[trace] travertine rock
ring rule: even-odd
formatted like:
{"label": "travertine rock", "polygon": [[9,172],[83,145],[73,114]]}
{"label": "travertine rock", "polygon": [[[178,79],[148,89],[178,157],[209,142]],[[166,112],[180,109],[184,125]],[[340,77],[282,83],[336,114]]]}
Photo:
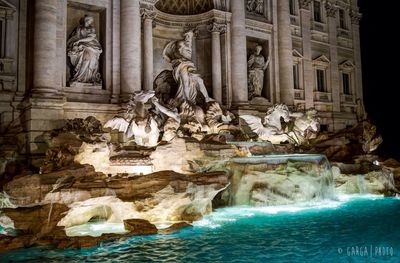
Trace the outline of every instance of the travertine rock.
{"label": "travertine rock", "polygon": [[128,220],[124,220],[124,223],[125,229],[132,233],[138,234],[141,235],[156,234],[159,232],[158,231],[155,225],[151,224],[149,221],[141,219],[126,219]]}

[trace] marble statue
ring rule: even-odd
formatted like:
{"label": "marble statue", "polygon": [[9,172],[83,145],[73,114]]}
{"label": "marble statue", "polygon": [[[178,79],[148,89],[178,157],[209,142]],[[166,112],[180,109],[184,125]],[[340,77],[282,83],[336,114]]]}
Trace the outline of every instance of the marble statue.
{"label": "marble statue", "polygon": [[206,103],[213,101],[209,96],[203,80],[197,72],[197,68],[192,61],[192,50],[193,32],[189,31],[184,34],[184,39],[175,41],[168,43],[163,52],[163,56],[166,61],[171,63],[173,69],[172,73],[175,80],[178,84],[178,89],[175,95],[176,106],[180,106],[185,101],[192,105],[200,105],[202,100]]}
{"label": "marble statue", "polygon": [[247,3],[246,7],[248,12],[253,13],[260,15],[263,15],[264,13],[264,0],[247,0]]}
{"label": "marble statue", "polygon": [[289,140],[288,136],[282,128],[281,119],[286,123],[290,121],[290,112],[287,106],[283,104],[279,104],[272,107],[268,110],[266,115],[263,121],[260,117],[249,115],[241,115],[240,118],[244,119],[252,131],[258,135],[259,139],[265,141],[269,141],[274,144],[278,144]]}
{"label": "marble statue", "polygon": [[[299,112],[291,113],[286,105],[282,104],[278,104],[268,109],[267,113],[263,120],[258,117],[250,115],[241,115],[240,117],[245,120],[252,131],[258,135],[259,139],[266,141],[269,141],[274,144],[278,144],[287,141],[296,145],[301,145],[307,142],[309,139],[316,138],[320,128],[320,120],[315,109],[308,109],[305,113]],[[286,124],[283,128],[281,121]]]}
{"label": "marble statue", "polygon": [[302,112],[296,113],[292,113],[291,116],[294,120],[293,126],[290,132],[288,130],[288,134],[293,141],[297,145],[302,145],[310,139],[315,138],[318,133],[320,129],[320,120],[317,116],[318,112],[314,109],[310,109],[303,113]]}
{"label": "marble statue", "polygon": [[101,76],[99,72],[99,59],[102,52],[102,48],[97,38],[95,29],[93,25],[94,21],[93,17],[85,15],[80,21],[80,25],[73,30],[67,42],[67,52],[72,68],[72,75],[70,82],[101,84]]}
{"label": "marble statue", "polygon": [[125,133],[128,138],[134,137],[135,143],[140,146],[153,147],[157,145],[160,133],[159,129],[158,124],[155,119],[146,107],[145,105],[154,95],[154,91],[142,91],[132,96],[132,98],[128,104],[128,109],[124,117],[115,117],[107,122],[104,126],[106,128],[116,129],[120,131]]}
{"label": "marble statue", "polygon": [[269,58],[266,62],[264,57],[261,53],[262,49],[262,45],[257,45],[253,53],[250,57],[248,61],[248,78],[249,98],[250,100],[255,97],[261,97],[264,84],[264,73],[268,66],[270,61]]}

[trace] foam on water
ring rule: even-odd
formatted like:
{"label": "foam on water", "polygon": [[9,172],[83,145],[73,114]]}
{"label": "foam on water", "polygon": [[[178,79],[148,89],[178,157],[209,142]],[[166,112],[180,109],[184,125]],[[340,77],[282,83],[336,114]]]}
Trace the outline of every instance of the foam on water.
{"label": "foam on water", "polygon": [[364,199],[375,200],[383,198],[385,197],[382,195],[338,195],[335,200],[324,200],[316,202],[309,202],[292,205],[269,206],[261,207],[239,206],[224,208],[215,210],[212,214],[205,216],[201,221],[194,222],[193,226],[202,227],[217,228],[222,226],[226,222],[235,222],[241,218],[264,215],[272,215],[290,213],[300,213],[308,211],[331,209],[335,209],[351,201],[359,199]]}
{"label": "foam on water", "polygon": [[88,236],[97,237],[102,235],[103,234],[110,233],[123,234],[129,232],[125,230],[124,225],[123,223],[119,223],[97,222],[91,222],[84,224],[80,225],[71,227],[65,229],[67,236],[73,237],[76,236]]}

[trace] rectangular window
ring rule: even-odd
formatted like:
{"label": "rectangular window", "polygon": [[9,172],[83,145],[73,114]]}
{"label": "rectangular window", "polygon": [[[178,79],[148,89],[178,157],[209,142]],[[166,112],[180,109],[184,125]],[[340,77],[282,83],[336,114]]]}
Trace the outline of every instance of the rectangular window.
{"label": "rectangular window", "polygon": [[339,9],[339,20],[340,28],[343,29],[347,29],[346,20],[345,11],[343,9]]}
{"label": "rectangular window", "polygon": [[321,2],[319,1],[313,1],[313,15],[314,21],[318,22],[322,22],[322,15]]}
{"label": "rectangular window", "polygon": [[290,14],[291,15],[296,15],[295,4],[295,0],[289,0]]}
{"label": "rectangular window", "polygon": [[318,69],[316,70],[317,84],[317,91],[321,92],[325,92],[327,91],[326,86],[325,70]]}
{"label": "rectangular window", "polygon": [[300,89],[300,85],[299,72],[299,66],[300,65],[297,64],[293,65],[293,77],[294,85],[294,89]]}
{"label": "rectangular window", "polygon": [[351,95],[350,80],[350,75],[347,73],[342,73],[343,92],[343,93],[347,95]]}

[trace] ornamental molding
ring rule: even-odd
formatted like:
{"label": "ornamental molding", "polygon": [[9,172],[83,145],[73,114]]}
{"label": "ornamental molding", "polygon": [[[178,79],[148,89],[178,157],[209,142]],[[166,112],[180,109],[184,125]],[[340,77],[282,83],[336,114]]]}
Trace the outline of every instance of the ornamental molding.
{"label": "ornamental molding", "polygon": [[351,10],[350,13],[350,15],[351,23],[354,24],[358,25],[362,17],[362,14],[355,10]]}
{"label": "ornamental molding", "polygon": [[313,1],[311,0],[299,0],[299,9],[311,10],[310,9],[310,3]]}
{"label": "ornamental molding", "polygon": [[140,11],[140,15],[141,13],[142,20],[151,19],[149,20],[154,20],[156,18],[157,12],[153,9],[155,8],[144,7],[146,8],[141,8]]}
{"label": "ornamental molding", "polygon": [[214,22],[212,23],[211,24],[207,26],[207,30],[212,33],[222,33],[226,32],[226,25],[224,24]]}
{"label": "ornamental molding", "polygon": [[206,26],[213,22],[224,24],[230,23],[231,17],[231,13],[213,9],[205,13],[196,15],[186,16],[173,15],[162,12],[157,9],[157,15],[155,19],[158,25],[162,25],[166,27],[182,28]]}
{"label": "ornamental molding", "polygon": [[326,2],[325,4],[325,8],[327,16],[328,17],[330,17],[335,18],[338,10],[337,6],[330,2]]}
{"label": "ornamental molding", "polygon": [[339,69],[346,71],[352,71],[355,67],[355,65],[349,60],[347,60],[343,62],[339,65]]}
{"label": "ornamental molding", "polygon": [[314,65],[318,65],[327,67],[330,63],[330,60],[324,55],[322,55],[318,57],[314,59],[313,58],[313,63]]}

